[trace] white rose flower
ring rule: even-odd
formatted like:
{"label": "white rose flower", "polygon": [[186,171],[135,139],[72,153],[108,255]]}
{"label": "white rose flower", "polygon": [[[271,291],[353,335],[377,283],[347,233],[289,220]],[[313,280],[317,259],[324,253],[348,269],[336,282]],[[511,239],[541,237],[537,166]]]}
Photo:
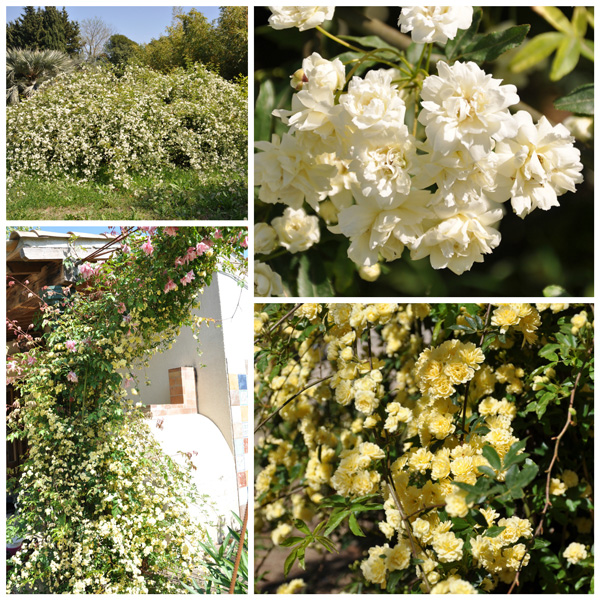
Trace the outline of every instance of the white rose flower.
{"label": "white rose flower", "polygon": [[340,103],[344,110],[341,116],[343,120],[352,128],[360,130],[364,135],[377,135],[390,129],[394,129],[403,126],[406,106],[396,86],[392,84],[392,73],[388,70],[374,70],[368,72],[364,79],[356,76],[350,81],[347,93],[341,96]]}
{"label": "white rose flower", "polygon": [[[341,107],[335,105],[334,98],[334,92],[345,85],[345,69],[339,58],[332,61],[324,60],[318,53],[314,53],[309,57],[304,59],[302,68],[303,76],[303,82],[302,89],[293,95],[292,100],[291,110],[279,109],[273,111],[273,115],[281,118],[284,123],[290,126],[290,132],[298,131],[311,131],[326,139],[334,133],[334,127],[332,122],[341,111]],[[293,86],[298,74],[293,74],[292,79]]]}
{"label": "white rose flower", "polygon": [[302,68],[306,82],[302,89],[327,89],[332,92],[341,89],[345,86],[345,68],[339,57],[331,61],[322,57],[315,52],[303,60]]}
{"label": "white rose flower", "polygon": [[498,141],[516,134],[516,125],[509,112],[508,107],[520,102],[515,85],[501,85],[501,80],[494,79],[473,62],[464,63],[456,62],[452,67],[440,60],[437,64],[438,75],[429,76],[423,81],[422,97],[422,110],[419,115],[419,120],[425,127],[427,136],[434,150],[444,154],[455,151],[461,147],[469,151],[474,160],[480,160],[494,148],[494,140]]}
{"label": "white rose flower", "polygon": [[353,151],[354,159],[350,165],[350,170],[356,174],[364,196],[378,195],[384,198],[388,198],[395,193],[407,195],[410,191],[411,185],[411,177],[409,172],[416,154],[415,139],[409,134],[407,126],[403,125],[391,130],[388,134],[375,137],[357,138]]}
{"label": "white rose flower", "polygon": [[254,158],[255,178],[255,185],[260,186],[259,199],[266,203],[283,203],[294,208],[300,208],[305,200],[312,206],[316,206],[321,198],[320,193],[329,189],[329,178],[337,175],[337,169],[334,165],[322,164],[315,164],[315,157],[303,143],[303,139],[284,132],[281,139],[276,135],[272,135],[272,142],[260,141],[255,144],[256,148],[263,151],[256,154]]}
{"label": "white rose flower", "polygon": [[273,271],[267,264],[259,261],[254,261],[254,291],[256,296],[266,297],[267,296],[282,296],[284,293],[281,276]]}
{"label": "white rose flower", "polygon": [[492,198],[497,201],[504,201],[510,198],[515,213],[523,218],[537,208],[546,210],[559,205],[557,197],[568,191],[576,192],[575,185],[584,181],[581,173],[583,166],[580,160],[580,151],[573,146],[574,139],[563,125],[559,124],[553,127],[543,115],[535,126],[531,115],[524,111],[518,111],[513,118],[518,127],[518,131],[514,137],[498,143],[495,154],[498,158],[498,186]]}
{"label": "white rose flower", "polygon": [[302,208],[296,210],[289,207],[285,209],[283,216],[273,219],[271,223],[280,240],[280,244],[293,254],[298,252],[305,251],[320,240],[319,218],[315,216],[308,216]]}
{"label": "white rose flower", "polygon": [[277,234],[271,226],[265,223],[256,223],[254,230],[254,247],[255,253],[262,254],[268,254],[276,249],[279,244]]}
{"label": "white rose flower", "polygon": [[406,245],[414,243],[422,233],[421,223],[430,211],[426,207],[430,197],[430,192],[413,190],[409,195],[394,194],[391,198],[368,197],[356,189],[354,193],[356,204],[340,211],[338,226],[329,228],[336,233],[341,233],[350,238],[351,242],[348,252],[348,257],[360,266],[372,266],[378,263],[380,253],[388,262],[400,257]]}
{"label": "white rose flower", "polygon": [[441,6],[429,7],[403,7],[398,23],[403,33],[411,32],[411,37],[414,42],[419,44],[436,42],[444,45],[447,41],[455,38],[458,29],[466,29],[471,25],[473,14],[473,8],[469,6],[457,6],[445,7]]}
{"label": "white rose flower", "polygon": [[[429,228],[411,247],[411,258],[416,261],[429,255],[431,264],[434,269],[448,268],[458,275],[470,269],[474,262],[483,262],[483,254],[487,254],[500,244],[501,237],[496,227],[502,217],[502,209],[496,207],[485,199],[448,217],[441,216],[441,220]],[[436,208],[436,212],[441,213],[440,209]]]}
{"label": "white rose flower", "polygon": [[269,18],[269,25],[273,28],[278,30],[287,28],[298,27],[300,31],[304,31],[320,25],[325,21],[333,18],[335,7],[331,6],[294,7],[278,6],[269,6],[272,14]]}

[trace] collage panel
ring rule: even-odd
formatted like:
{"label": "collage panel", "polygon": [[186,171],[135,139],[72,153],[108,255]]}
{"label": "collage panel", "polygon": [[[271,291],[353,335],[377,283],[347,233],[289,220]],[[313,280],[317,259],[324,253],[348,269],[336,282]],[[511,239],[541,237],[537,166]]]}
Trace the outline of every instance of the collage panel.
{"label": "collage panel", "polygon": [[237,227],[187,226],[105,228],[80,226],[77,232],[11,229],[7,241],[7,487],[7,587],[9,593],[104,593],[153,594],[247,591],[247,536],[243,560],[232,577],[233,566],[241,557],[240,535],[245,535],[248,498],[248,347],[251,339],[245,339],[252,301],[247,286],[247,228]]}
{"label": "collage panel", "polygon": [[357,594],[592,593],[594,572],[593,499],[594,461],[593,304],[565,303],[445,303],[272,303],[255,305],[255,593]]}
{"label": "collage panel", "polygon": [[7,131],[6,144],[7,220],[247,220],[248,190],[247,166],[248,156],[248,31],[246,6],[179,7],[138,5],[98,7],[7,7]]}
{"label": "collage panel", "polygon": [[541,7],[256,7],[255,12],[255,210],[256,294],[265,297],[496,297],[593,296],[593,81],[593,8]]}
{"label": "collage panel", "polygon": [[252,297],[248,285],[248,141],[248,6],[161,6],[136,0],[127,6],[6,6],[7,48],[5,243],[7,373],[6,412],[6,594],[247,594],[249,587],[248,499],[251,494],[250,414]]}

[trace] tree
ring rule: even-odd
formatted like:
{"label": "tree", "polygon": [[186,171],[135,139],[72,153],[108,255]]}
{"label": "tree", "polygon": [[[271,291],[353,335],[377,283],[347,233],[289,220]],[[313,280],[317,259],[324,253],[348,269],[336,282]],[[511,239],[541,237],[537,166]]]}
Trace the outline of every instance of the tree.
{"label": "tree", "polygon": [[238,75],[248,75],[248,17],[247,6],[222,6],[220,10],[220,14],[215,31],[215,50],[218,55],[219,72],[222,77],[230,79]]}
{"label": "tree", "polygon": [[99,58],[105,51],[105,47],[110,38],[113,34],[113,28],[97,16],[92,18],[83,20],[80,25],[80,37],[82,44],[84,56],[87,61],[93,62]]}
{"label": "tree", "polygon": [[53,6],[43,8],[25,7],[23,15],[7,25],[7,48],[26,48],[34,50],[57,50],[72,55],[77,54],[80,49],[78,22],[70,21],[65,8],[59,11]]}
{"label": "tree", "polygon": [[115,65],[124,65],[128,63],[131,58],[135,55],[139,48],[139,45],[134,41],[121,34],[116,34],[111,36],[105,48],[108,60]]}
{"label": "tree", "polygon": [[7,54],[7,64],[6,68],[7,84],[6,99],[9,104],[18,103],[21,98],[28,98],[32,96],[41,84],[51,79],[60,73],[73,71],[77,63],[66,54],[57,50],[50,50],[8,49]]}

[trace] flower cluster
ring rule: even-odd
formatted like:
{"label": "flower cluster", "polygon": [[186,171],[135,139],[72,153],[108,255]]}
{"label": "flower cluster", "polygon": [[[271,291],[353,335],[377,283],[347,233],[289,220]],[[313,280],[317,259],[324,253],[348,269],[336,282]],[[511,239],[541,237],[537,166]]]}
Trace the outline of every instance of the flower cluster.
{"label": "flower cluster", "polygon": [[[584,458],[562,445],[560,468],[552,460],[553,436],[570,413],[561,394],[570,394],[574,384],[570,363],[559,361],[574,347],[572,362],[588,374],[592,327],[580,308],[562,304],[440,305],[416,304],[337,304],[257,305],[255,315],[255,387],[257,414],[255,532],[274,545],[289,549],[304,524],[328,524],[320,533],[345,544],[351,531],[363,551],[359,572],[370,591],[409,592],[417,580],[422,593],[479,593],[507,589],[530,564],[552,549],[552,561],[560,554],[570,566],[587,560],[590,504],[589,437]],[[577,514],[565,535],[538,528],[547,485],[552,498],[568,498],[568,504],[555,499],[549,520],[566,523],[567,510]],[[593,399],[592,389],[581,379],[574,383],[580,403],[572,414],[585,414]],[[545,420],[528,424],[528,413],[535,411],[543,417],[551,394],[561,423]],[[565,536],[587,536],[579,542],[565,543]],[[335,531],[348,516],[350,530]],[[571,334],[572,319],[581,327]]]}
{"label": "flower cluster", "polygon": [[[362,76],[347,71],[340,59],[327,60],[316,52],[304,59],[301,68],[290,78],[295,91],[289,110],[279,109],[273,112],[289,129],[282,134],[256,143],[255,181],[261,203],[286,205],[284,220],[293,212],[295,231],[311,230],[301,247],[289,244],[289,230],[283,236],[275,223],[257,223],[261,234],[256,253],[268,254],[280,245],[294,253],[319,243],[317,216],[321,227],[349,239],[348,257],[359,267],[368,268],[400,258],[407,247],[413,261],[428,257],[433,269],[449,269],[460,276],[501,244],[499,226],[509,200],[515,213],[523,218],[537,208],[546,210],[558,205],[558,197],[582,182],[580,155],[568,130],[562,125],[553,125],[543,116],[536,123],[527,111],[510,112],[520,101],[516,87],[494,78],[474,62],[437,62],[436,71],[417,83],[407,80],[405,67],[373,69]],[[443,43],[456,36],[457,28],[468,28],[472,17],[471,7],[404,8],[399,22],[403,31],[410,31],[416,43]],[[303,19],[286,9],[286,26],[299,25]],[[275,12],[272,21],[280,19]]]}
{"label": "flower cluster", "polygon": [[209,168],[218,168],[227,172],[245,172],[247,153],[247,94],[240,86],[228,82],[199,65],[186,71],[177,70],[167,75],[146,68],[130,67],[121,78],[108,69],[86,69],[67,75],[58,76],[31,99],[7,109],[7,163],[9,183],[27,176],[48,179],[61,177],[71,181],[106,181],[126,187],[131,173],[149,174],[170,166],[189,167],[200,174]]}

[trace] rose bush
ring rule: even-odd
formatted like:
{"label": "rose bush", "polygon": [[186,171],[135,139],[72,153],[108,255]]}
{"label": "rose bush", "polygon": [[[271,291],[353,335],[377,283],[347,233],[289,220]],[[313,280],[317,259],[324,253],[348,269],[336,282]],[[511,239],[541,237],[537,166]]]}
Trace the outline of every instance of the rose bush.
{"label": "rose bush", "polygon": [[8,561],[8,592],[15,593],[180,593],[194,581],[203,582],[202,549],[208,517],[202,492],[194,487],[188,471],[164,454],[152,435],[141,409],[128,394],[127,387],[136,395],[139,384],[129,372],[171,345],[183,325],[199,329],[204,319],[192,315],[204,286],[209,285],[215,270],[245,271],[243,249],[245,230],[237,228],[184,227],[146,228],[124,234],[110,259],[92,268],[80,265],[80,290],[66,289],[64,303],[41,303],[40,336],[21,331],[13,323],[21,352],[9,356],[8,376],[18,393],[10,412],[8,439],[25,438],[29,453],[9,485],[16,492],[18,510],[9,522],[10,534],[23,540],[22,548]]}
{"label": "rose bush", "polygon": [[[340,552],[339,565],[349,564],[331,578],[345,581],[344,592],[445,593],[527,592],[568,593],[593,591],[593,306],[554,304],[463,305],[441,304],[257,304],[255,316],[255,531],[259,589],[275,591],[296,563],[305,570],[306,592],[343,591],[321,585],[322,574],[334,570],[331,553]],[[317,560],[306,552],[310,549],[323,553]],[[273,572],[276,564],[283,565],[283,573]],[[297,567],[292,576],[303,576]]]}
{"label": "rose bush", "polygon": [[147,175],[165,168],[178,167],[195,171],[199,176],[213,169],[232,174],[245,174],[247,155],[247,92],[242,84],[230,83],[199,65],[186,70],[180,69],[164,74],[142,67],[128,67],[120,78],[110,68],[87,68],[72,74],[58,76],[40,89],[32,99],[7,108],[7,180],[9,186],[25,176],[46,179],[63,178],[69,181],[95,181],[127,187],[131,174]]}
{"label": "rose bush", "polygon": [[[306,210],[305,227],[317,217],[321,231],[318,240],[303,249],[303,255],[291,258],[281,247],[294,254],[282,236],[278,249],[261,253],[259,258],[282,276],[286,296],[378,295],[371,286],[357,282],[356,274],[369,282],[377,278],[372,268],[391,274],[417,270],[431,277],[422,266],[387,266],[408,253],[412,262],[427,258],[433,270],[447,270],[461,277],[501,245],[500,225],[510,211],[522,219],[538,209],[546,211],[559,205],[559,197],[579,191],[584,180],[582,157],[572,132],[562,122],[557,124],[526,104],[517,86],[494,74],[526,39],[530,24],[509,26],[499,31],[483,28],[483,9],[468,7],[403,7],[398,22],[402,32],[411,34],[412,40],[381,22],[372,24],[345,8],[339,25],[333,12],[320,7],[273,7],[269,23],[275,29],[298,27],[309,50],[297,71],[290,68],[291,92],[275,94],[267,79],[257,99],[258,136],[271,132],[270,140],[257,140],[255,157],[256,223],[273,225],[280,212]],[[589,11],[579,6],[570,23],[559,9],[543,14],[551,24],[557,22],[557,12],[578,35],[578,44],[589,52],[590,40],[586,38]],[[591,89],[585,88],[586,107],[567,98],[556,101],[557,107],[583,114],[590,110]],[[334,30],[358,24],[383,36],[335,35]],[[571,69],[576,65],[578,56],[569,58]],[[291,106],[282,107],[290,94]],[[323,254],[331,259],[322,265]],[[364,268],[372,271],[362,277]]]}

